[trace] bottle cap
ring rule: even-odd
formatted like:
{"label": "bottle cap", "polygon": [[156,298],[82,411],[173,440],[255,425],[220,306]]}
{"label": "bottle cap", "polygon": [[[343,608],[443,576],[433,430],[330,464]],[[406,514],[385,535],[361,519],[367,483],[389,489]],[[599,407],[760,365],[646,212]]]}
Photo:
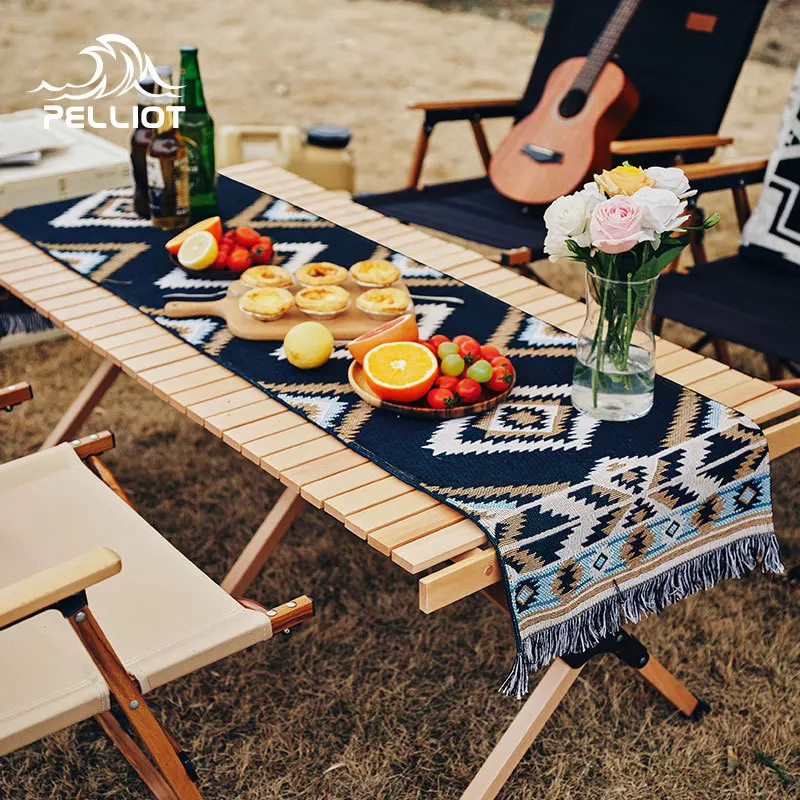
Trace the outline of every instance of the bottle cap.
{"label": "bottle cap", "polygon": [[340,126],[326,124],[310,125],[306,130],[306,138],[309,145],[332,149],[343,149],[347,147],[350,141],[352,134],[348,128]]}
{"label": "bottle cap", "polygon": [[196,54],[198,50],[197,46],[190,46],[180,46],[180,53],[192,54]]}

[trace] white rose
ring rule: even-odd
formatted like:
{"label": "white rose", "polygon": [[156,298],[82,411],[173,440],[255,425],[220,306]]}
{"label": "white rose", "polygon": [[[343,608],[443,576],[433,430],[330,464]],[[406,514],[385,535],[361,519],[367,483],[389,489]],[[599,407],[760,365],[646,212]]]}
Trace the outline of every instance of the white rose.
{"label": "white rose", "polygon": [[581,246],[589,246],[591,239],[589,232],[589,224],[593,207],[593,199],[583,190],[570,195],[561,197],[552,202],[544,214],[544,221],[548,232],[544,244],[544,249],[552,261],[572,255],[566,245],[566,239],[571,239]]}
{"label": "white rose", "polygon": [[675,194],[679,199],[685,199],[697,194],[697,190],[691,190],[689,182],[682,169],[675,167],[666,168],[655,166],[645,169],[645,173],[647,177],[652,178],[655,182],[653,188],[669,190]]}
{"label": "white rose", "polygon": [[676,230],[688,219],[688,215],[684,215],[686,200],[681,200],[670,190],[651,187],[643,187],[630,196],[630,200],[642,211],[642,224],[643,234],[642,239],[651,240],[657,235]]}

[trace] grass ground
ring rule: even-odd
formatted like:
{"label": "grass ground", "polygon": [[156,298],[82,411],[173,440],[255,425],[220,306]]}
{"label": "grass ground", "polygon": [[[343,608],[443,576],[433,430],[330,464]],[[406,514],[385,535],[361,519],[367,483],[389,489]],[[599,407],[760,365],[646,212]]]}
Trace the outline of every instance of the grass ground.
{"label": "grass ground", "polygon": [[[507,622],[479,597],[427,617],[417,610],[416,582],[327,516],[309,507],[304,511],[250,592],[267,605],[307,591],[315,597],[319,615],[286,641],[272,641],[155,692],[152,703],[197,762],[207,796],[233,800],[367,800],[456,798],[514,714],[517,705],[494,692],[509,666],[513,643]],[[361,188],[386,188],[401,184],[419,120],[402,109],[414,98],[506,95],[522,88],[539,39],[537,32],[506,20],[377,0],[271,0],[257,6],[242,0],[202,8],[188,0],[138,4],[7,0],[0,42],[0,103],[4,110],[32,105],[26,85],[69,76],[79,50],[102,32],[123,31],[159,60],[170,58],[187,37],[199,44],[211,109],[218,122],[332,121],[353,125]],[[794,797],[800,777],[800,652],[798,592],[778,581],[754,574],[688,600],[639,626],[638,632],[659,658],[711,703],[714,712],[698,725],[685,722],[630,673],[607,658],[590,664],[506,787],[504,800],[773,799]],[[220,579],[280,491],[280,484],[126,378],[120,379],[85,427],[114,429],[120,446],[106,458],[143,516],[212,577]],[[0,797],[4,800],[128,800],[145,796],[137,779],[91,721],[0,760]],[[33,451],[98,362],[81,344],[63,341],[0,354],[0,384],[24,377],[35,385],[36,401],[0,418],[0,462]],[[746,65],[723,129],[737,136],[736,156],[769,151],[792,72],[784,67],[753,60]],[[787,563],[800,563],[800,454],[773,465],[776,523]],[[478,163],[467,131],[439,130],[427,178],[434,180],[473,173]],[[736,244],[731,210],[721,199],[712,200],[728,217],[711,245],[717,253]],[[576,276],[561,265],[549,265],[548,277],[577,294]],[[737,363],[761,371],[753,355],[737,350]],[[787,786],[763,757],[785,770],[795,783]],[[691,333],[673,326],[667,335],[686,342]]]}

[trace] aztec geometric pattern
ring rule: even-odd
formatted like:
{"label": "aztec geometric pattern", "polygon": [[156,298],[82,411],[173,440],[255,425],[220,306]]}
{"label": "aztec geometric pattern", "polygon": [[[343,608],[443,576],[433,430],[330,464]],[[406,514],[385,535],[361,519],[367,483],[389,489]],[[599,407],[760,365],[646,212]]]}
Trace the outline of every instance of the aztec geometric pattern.
{"label": "aztec geometric pattern", "polygon": [[270,232],[281,264],[292,271],[309,260],[322,259],[345,265],[370,257],[387,257],[399,265],[415,302],[421,337],[466,332],[501,349],[514,359],[518,382],[505,403],[486,413],[437,423],[391,416],[362,402],[347,383],[348,351],[338,342],[329,363],[314,371],[300,371],[289,364],[279,343],[234,339],[221,320],[206,317],[172,320],[160,313],[169,299],[213,299],[225,293],[226,281],[187,276],[167,259],[162,246],[170,236],[132,218],[129,193],[121,190],[10,213],[4,223],[77,271],[98,282],[188,342],[389,471],[471,517],[486,533],[500,557],[517,640],[517,658],[504,690],[519,697],[527,691],[529,673],[561,654],[583,650],[621,625],[761,564],[768,571],[781,570],[772,524],[768,450],[762,433],[749,419],[666,379],[657,379],[654,408],[645,418],[623,424],[597,421],[578,412],[570,403],[574,338],[463,283],[282,201],[223,178],[219,184],[220,212],[226,225],[245,223]]}

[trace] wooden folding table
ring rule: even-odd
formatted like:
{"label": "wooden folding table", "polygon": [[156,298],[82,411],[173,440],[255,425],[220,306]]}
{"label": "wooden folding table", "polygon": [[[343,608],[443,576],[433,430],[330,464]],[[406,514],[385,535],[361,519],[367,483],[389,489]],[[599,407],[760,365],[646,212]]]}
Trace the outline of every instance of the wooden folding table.
{"label": "wooden folding table", "polygon": [[[407,571],[419,576],[419,609],[428,614],[476,592],[483,592],[504,608],[506,596],[496,555],[481,529],[457,511],[414,489],[207,357],[105,289],[80,276],[8,230],[0,227],[0,283],[106,359],[48,438],[46,446],[71,438],[121,370],[281,481],[287,487],[221,584],[236,596],[245,591],[306,502],[327,511],[360,538]],[[582,323],[586,306],[468,250],[392,220],[266,162],[256,162],[225,169],[227,175],[438,269],[565,330],[576,333]],[[800,446],[800,397],[659,338],[656,351],[658,373],[740,411],[764,426],[772,459]],[[485,800],[496,795],[583,667],[558,658],[549,668],[462,797]],[[682,711],[690,716],[701,707],[696,697],[651,656],[642,667],[626,661]]]}

